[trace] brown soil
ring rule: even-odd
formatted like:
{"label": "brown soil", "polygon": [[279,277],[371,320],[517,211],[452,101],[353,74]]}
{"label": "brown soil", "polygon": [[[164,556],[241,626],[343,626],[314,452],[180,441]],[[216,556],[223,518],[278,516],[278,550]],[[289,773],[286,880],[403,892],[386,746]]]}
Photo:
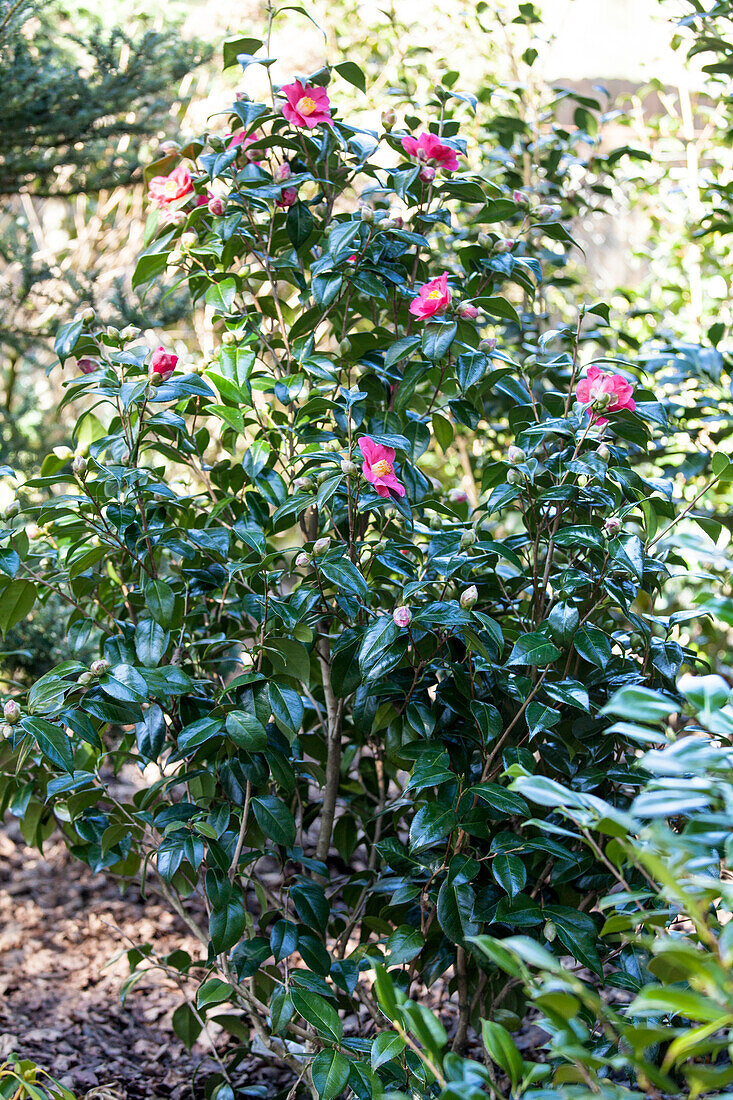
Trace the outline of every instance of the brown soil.
{"label": "brown soil", "polygon": [[[189,1053],[172,1031],[171,1015],[182,999],[174,984],[158,971],[149,975],[128,996],[125,1006],[120,1003],[120,989],[129,972],[126,956],[109,963],[122,950],[154,939],[159,952],[183,947],[196,957],[197,946],[175,916],[152,899],[143,900],[134,889],[123,894],[111,879],[95,874],[69,857],[63,845],[53,840],[46,843],[43,855],[26,845],[12,824],[0,831],[0,1063],[10,1052],[32,1059],[79,1096],[106,1100],[192,1100],[203,1095],[203,1079],[216,1068],[208,1043],[200,1040]],[[237,1074],[243,1085],[270,1097],[282,1087],[278,1069],[255,1058],[246,1058]],[[214,1027],[213,1040],[223,1045],[227,1038]]]}

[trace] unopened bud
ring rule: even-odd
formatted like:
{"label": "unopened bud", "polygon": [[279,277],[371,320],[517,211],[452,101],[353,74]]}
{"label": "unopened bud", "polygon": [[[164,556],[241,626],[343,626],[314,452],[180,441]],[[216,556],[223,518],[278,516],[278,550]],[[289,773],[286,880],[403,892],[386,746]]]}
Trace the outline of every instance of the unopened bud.
{"label": "unopened bud", "polygon": [[292,171],[289,162],[285,162],[275,168],[274,179],[278,182],[286,182],[292,175]]}
{"label": "unopened bud", "polygon": [[524,206],[529,206],[529,200],[525,193],[520,190],[513,190],[513,200],[517,205]]}
{"label": "unopened bud", "polygon": [[497,345],[497,341],[496,338],[487,338],[481,340],[479,344],[479,350],[487,354],[491,354],[495,349]]}
{"label": "unopened bud", "polygon": [[21,716],[21,710],[17,702],[11,699],[4,704],[3,711],[3,715],[6,723],[12,726],[17,724],[20,720]]}
{"label": "unopened bud", "polygon": [[552,921],[548,920],[544,925],[543,932],[545,938],[550,944],[555,940],[557,933],[556,926]]}
{"label": "unopened bud", "polygon": [[105,330],[106,336],[110,339],[115,340],[119,340],[120,336],[120,330],[114,326],[108,325]]}
{"label": "unopened bud", "polygon": [[312,488],[312,480],[308,477],[299,477],[294,480],[293,484],[297,491],[306,491]]}
{"label": "unopened bud", "polygon": [[348,355],[351,350],[351,341],[345,336],[339,343],[339,353],[344,356]]}
{"label": "unopened bud", "polygon": [[9,503],[4,510],[3,515],[5,519],[11,519],[19,514],[21,510],[19,502],[15,500]]}
{"label": "unopened bud", "polygon": [[339,441],[335,438],[330,438],[324,445],[324,450],[331,452],[335,452],[339,450],[340,446]]}
{"label": "unopened bud", "polygon": [[482,231],[478,234],[477,241],[480,246],[484,248],[491,248],[493,245],[493,240],[491,236],[487,233]]}
{"label": "unopened bud", "polygon": [[561,211],[560,207],[548,204],[541,204],[535,209],[534,213],[535,217],[545,222],[557,221],[561,215]]}
{"label": "unopened bud", "polygon": [[111,666],[109,661],[103,658],[91,662],[90,671],[93,676],[98,677],[104,675],[109,670]]}
{"label": "unopened bud", "polygon": [[398,215],[393,218],[393,224],[395,229],[402,229],[404,226],[404,220],[402,216]]}
{"label": "unopened bud", "polygon": [[94,320],[96,315],[95,310],[91,307],[86,307],[77,314],[77,319],[89,324]]}
{"label": "unopened bud", "polygon": [[608,538],[613,538],[618,534],[622,526],[621,520],[617,517],[608,517],[604,523],[604,532]]}
{"label": "unopened bud", "polygon": [[633,632],[630,636],[629,641],[630,645],[635,648],[641,647],[645,645],[645,641],[643,635],[638,632]]}
{"label": "unopened bud", "polygon": [[7,723],[3,723],[0,727],[0,736],[6,738],[10,738],[13,734],[13,727]]}
{"label": "unopened bud", "polygon": [[307,568],[311,563],[311,559],[309,555],[305,552],[301,552],[296,556],[295,563],[296,567],[303,568]]}
{"label": "unopened bud", "polygon": [[421,180],[426,183],[430,183],[435,179],[436,173],[436,169],[428,164],[420,169],[419,175]]}
{"label": "unopened bud", "polygon": [[519,471],[511,467],[507,473],[507,482],[512,485],[517,485],[522,484],[523,480],[522,475]]}
{"label": "unopened bud", "polygon": [[463,550],[470,548],[475,544],[477,538],[476,533],[472,528],[463,532],[460,541],[460,549]]}
{"label": "unopened bud", "polygon": [[72,462],[72,470],[75,476],[81,479],[85,476],[87,468],[87,461],[82,455],[77,455]]}
{"label": "unopened bud", "polygon": [[187,231],[181,235],[180,244],[183,250],[189,250],[195,246],[198,239],[197,234],[191,231]]}
{"label": "unopened bud", "polygon": [[388,541],[383,539],[374,544],[373,551],[376,554],[383,553],[388,547]]}
{"label": "unopened bud", "polygon": [[393,129],[396,123],[396,114],[393,108],[388,108],[383,111],[381,115],[381,122],[384,130],[388,133]]}
{"label": "unopened bud", "polygon": [[341,463],[341,468],[342,472],[346,475],[352,475],[357,472],[357,468],[356,464],[352,461],[347,459],[343,459]]}
{"label": "unopened bud", "polygon": [[399,627],[403,629],[409,626],[412,618],[412,612],[407,606],[399,606],[394,609],[393,614],[393,622]]}
{"label": "unopened bud", "polygon": [[457,307],[458,315],[464,318],[473,320],[477,318],[479,314],[479,309],[474,305],[470,303],[463,303]]}
{"label": "unopened bud", "polygon": [[374,213],[372,209],[367,206],[362,206],[360,213],[361,221],[370,224],[374,222]]}
{"label": "unopened bud", "polygon": [[225,201],[219,197],[213,197],[208,201],[207,206],[208,212],[214,216],[220,216],[224,214],[225,210]]}
{"label": "unopened bud", "polygon": [[512,466],[516,466],[526,461],[526,455],[523,449],[514,445],[509,445],[507,452],[507,461]]}
{"label": "unopened bud", "polygon": [[167,155],[173,155],[179,151],[179,146],[177,142],[169,139],[162,142],[159,147],[161,152],[165,153]]}
{"label": "unopened bud", "polygon": [[331,544],[331,539],[328,537],[322,537],[315,541],[313,545],[313,553],[316,555],[321,555],[328,551]]}
{"label": "unopened bud", "polygon": [[130,324],[122,329],[120,333],[121,339],[126,341],[133,340],[141,334],[141,329],[134,325]]}
{"label": "unopened bud", "polygon": [[460,607],[466,610],[470,610],[476,603],[478,599],[478,593],[476,585],[472,585],[461,594],[459,601]]}
{"label": "unopened bud", "polygon": [[222,336],[222,343],[226,345],[234,345],[237,341],[237,335],[233,332],[229,331],[225,331]]}
{"label": "unopened bud", "polygon": [[77,684],[84,687],[94,682],[95,678],[91,672],[87,671],[79,675]]}
{"label": "unopened bud", "polygon": [[432,515],[429,521],[429,526],[431,530],[437,531],[442,529],[443,523],[441,517],[437,515]]}
{"label": "unopened bud", "polygon": [[165,223],[177,227],[183,225],[187,219],[186,213],[182,210],[175,210],[168,213],[165,218]]}
{"label": "unopened bud", "polygon": [[609,449],[605,444],[601,444],[597,449],[596,454],[603,462],[607,462],[610,457],[610,453]]}
{"label": "unopened bud", "polygon": [[499,239],[494,246],[494,252],[500,254],[509,253],[514,247],[516,242],[511,239]]}
{"label": "unopened bud", "polygon": [[594,407],[600,410],[604,410],[615,401],[615,394],[605,392],[598,396],[593,402]]}
{"label": "unopened bud", "polygon": [[452,503],[466,503],[468,500],[468,495],[464,489],[456,487],[450,489],[448,496],[449,501]]}

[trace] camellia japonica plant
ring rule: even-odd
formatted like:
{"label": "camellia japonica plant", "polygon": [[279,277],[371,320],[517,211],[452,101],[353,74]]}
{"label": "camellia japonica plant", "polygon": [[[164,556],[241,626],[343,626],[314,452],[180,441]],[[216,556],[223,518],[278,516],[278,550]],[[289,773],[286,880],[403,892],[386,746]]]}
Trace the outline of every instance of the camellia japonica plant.
{"label": "camellia japonica plant", "polygon": [[[511,778],[535,774],[625,807],[645,780],[635,764],[639,744],[600,712],[617,688],[636,684],[673,694],[680,665],[695,661],[674,633],[683,614],[665,616],[663,591],[671,554],[665,535],[681,514],[647,460],[648,442],[671,434],[664,410],[631,365],[594,357],[594,333],[608,324],[608,307],[591,304],[572,327],[533,337],[533,293],[543,277],[536,241],[568,237],[541,195],[502,190],[489,150],[464,147],[459,126],[472,98],[445,86],[401,123],[387,105],[378,135],[341,119],[338,88],[364,85],[360,70],[350,61],[277,88],[270,104],[238,96],[215,132],[156,163],[148,174],[151,220],[133,283],[184,282],[201,313],[205,350],[101,326],[87,309],[61,331],[55,346],[67,376],[64,404],[77,410],[77,455],[51,454],[6,513],[1,532],[2,626],[8,628],[53,594],[67,606],[71,652],[99,651],[90,664],[70,659],[6,702],[0,753],[0,807],[19,817],[27,841],[38,844],[58,829],[76,858],[167,899],[201,947],[161,956],[153,942],[129,953],[132,985],[152,966],[174,974],[188,996],[173,1017],[177,1034],[190,1046],[213,1018],[231,1033],[234,1052],[256,1043],[289,1067],[304,1096],[476,1096],[494,1089],[489,1069],[459,1057],[484,1020],[513,1029],[523,1018],[526,991],[473,943],[476,936],[529,936],[572,967],[600,977],[606,960],[595,903],[615,882],[602,848],[546,822],[552,807],[531,806]],[[247,39],[226,43],[225,63],[255,64],[260,43]],[[208,1085],[220,1100],[236,1095],[236,1055]]]}

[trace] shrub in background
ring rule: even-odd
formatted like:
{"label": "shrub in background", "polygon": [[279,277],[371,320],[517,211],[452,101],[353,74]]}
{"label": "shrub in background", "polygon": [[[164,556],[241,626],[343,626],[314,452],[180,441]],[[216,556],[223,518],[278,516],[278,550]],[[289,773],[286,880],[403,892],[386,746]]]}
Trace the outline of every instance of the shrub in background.
{"label": "shrub in background", "polygon": [[[506,778],[524,774],[625,807],[642,782],[636,733],[610,723],[602,709],[624,684],[673,691],[680,666],[697,660],[675,637],[686,613],[663,614],[668,533],[683,515],[645,457],[652,437],[675,438],[664,408],[633,369],[594,355],[588,334],[609,320],[605,304],[582,309],[573,323],[521,345],[524,311],[544,274],[526,236],[561,233],[554,214],[533,195],[500,187],[480,171],[463,170],[460,117],[472,102],[449,81],[403,127],[388,109],[378,136],[348,124],[337,112],[339,82],[363,83],[360,69],[348,61],[285,86],[273,105],[240,98],[226,111],[226,129],[153,166],[148,183],[154,214],[134,282],[145,288],[171,269],[207,311],[218,345],[212,359],[147,345],[136,330],[103,327],[90,309],[60,330],[55,349],[71,374],[63,405],[77,410],[77,456],[49,455],[2,526],[0,629],[8,629],[52,594],[67,605],[70,644],[99,646],[97,660],[64,662],[7,703],[0,757],[0,800],[37,844],[58,827],[76,858],[162,895],[201,943],[200,953],[159,955],[151,943],[130,952],[132,987],[152,965],[174,975],[192,994],[173,1017],[177,1034],[190,1046],[213,1018],[246,1047],[253,1038],[289,1066],[311,1096],[474,1095],[497,1089],[490,1071],[460,1057],[472,1032],[483,1033],[490,1054],[526,1013],[526,989],[489,958],[475,937],[520,935],[600,977],[612,953],[594,907],[614,887],[617,872],[602,847],[555,825],[553,806],[535,812]],[[450,1035],[420,999],[430,989],[456,1006]],[[228,42],[224,61],[257,64],[258,39]],[[236,1057],[208,1087],[224,1100],[237,1088]],[[465,483],[445,477],[444,457],[455,446]],[[132,763],[139,770],[134,794],[118,777]]]}

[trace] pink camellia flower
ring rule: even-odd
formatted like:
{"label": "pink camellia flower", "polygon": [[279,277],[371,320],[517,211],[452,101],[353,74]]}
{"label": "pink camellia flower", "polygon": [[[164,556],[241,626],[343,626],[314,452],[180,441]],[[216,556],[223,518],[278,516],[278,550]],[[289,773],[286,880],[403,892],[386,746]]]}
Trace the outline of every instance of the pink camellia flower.
{"label": "pink camellia flower", "polygon": [[84,374],[89,374],[94,372],[99,369],[99,362],[87,357],[78,359],[77,364],[79,370]]}
{"label": "pink camellia flower", "polygon": [[254,155],[247,154],[247,147],[260,139],[261,135],[256,133],[246,134],[244,129],[240,129],[236,133],[226,136],[230,139],[227,144],[227,149],[230,150],[242,146],[246,159],[255,164],[259,165],[262,161],[254,159]]}
{"label": "pink camellia flower", "polygon": [[393,465],[395,457],[394,449],[378,444],[368,436],[363,436],[357,441],[364,459],[363,466],[363,473],[365,478],[374,488],[377,494],[383,498],[388,498],[390,489],[402,498],[405,494],[405,489],[401,482],[396,478]]}
{"label": "pink camellia flower", "polygon": [[279,199],[275,199],[275,205],[280,208],[286,209],[294,205],[297,200],[297,190],[292,187],[287,187],[282,189]]}
{"label": "pink camellia flower", "polygon": [[402,137],[402,147],[409,156],[439,168],[452,172],[459,168],[456,152],[453,148],[442,143],[436,135],[428,132],[422,132],[417,139],[410,136]]}
{"label": "pink camellia flower", "polygon": [[418,318],[427,319],[445,312],[451,301],[451,293],[447,283],[448,275],[445,271],[441,276],[435,278],[420,286],[418,297],[410,304],[409,311]]}
{"label": "pink camellia flower", "polygon": [[167,351],[160,345],[153,353],[151,359],[151,373],[158,375],[161,381],[167,380],[173,373],[177,364],[179,357],[173,353]]}
{"label": "pink camellia flower", "polygon": [[179,165],[166,176],[155,176],[149,182],[148,197],[153,204],[159,208],[164,209],[173,203],[185,197],[193,192],[193,185],[190,173],[185,166]]}
{"label": "pink camellia flower", "polygon": [[633,397],[633,386],[620,375],[601,371],[597,366],[591,365],[588,369],[586,376],[579,381],[576,390],[577,401],[590,406],[591,422],[602,426],[609,422],[606,416],[599,415],[599,411],[611,413],[623,409],[633,410],[637,407]]}
{"label": "pink camellia flower", "polygon": [[412,618],[412,613],[408,606],[397,606],[393,612],[393,620],[396,626],[404,629],[409,626]]}
{"label": "pink camellia flower", "polygon": [[305,85],[300,81],[296,81],[292,84],[283,86],[281,90],[286,97],[286,102],[283,106],[283,116],[294,125],[311,129],[320,124],[334,126],[330,113],[330,101],[325,88],[315,85]]}
{"label": "pink camellia flower", "polygon": [[207,191],[203,193],[196,196],[195,206],[198,207],[208,204],[213,198],[212,192]]}

